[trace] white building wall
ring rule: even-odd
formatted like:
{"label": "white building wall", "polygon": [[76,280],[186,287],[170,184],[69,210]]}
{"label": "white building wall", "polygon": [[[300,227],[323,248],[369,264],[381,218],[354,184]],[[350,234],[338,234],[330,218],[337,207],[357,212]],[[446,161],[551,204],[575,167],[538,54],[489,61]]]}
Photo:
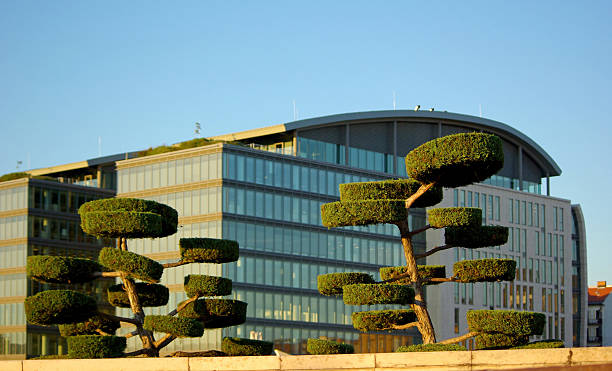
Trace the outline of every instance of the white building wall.
{"label": "white building wall", "polygon": [[602,319],[601,324],[602,342],[602,346],[612,346],[612,294],[607,296],[603,303],[601,310]]}

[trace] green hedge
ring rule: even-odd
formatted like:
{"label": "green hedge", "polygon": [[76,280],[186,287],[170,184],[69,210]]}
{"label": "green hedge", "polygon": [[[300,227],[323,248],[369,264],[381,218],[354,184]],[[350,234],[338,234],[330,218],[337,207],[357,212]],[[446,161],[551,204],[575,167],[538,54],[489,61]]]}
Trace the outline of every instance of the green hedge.
{"label": "green hedge", "polygon": [[511,349],[542,349],[559,348],[563,348],[566,346],[562,340],[552,339],[547,339],[549,340],[544,340],[532,342],[525,345],[517,346]]}
{"label": "green hedge", "polygon": [[475,349],[478,350],[503,349],[511,348],[527,344],[529,341],[529,336],[525,335],[516,336],[514,335],[508,335],[501,333],[483,333],[475,336]]}
{"label": "green hedge", "polygon": [[342,287],[351,284],[357,284],[359,283],[370,284],[375,282],[373,278],[370,274],[358,272],[341,272],[339,273],[333,273],[318,275],[317,280],[317,286],[318,290],[322,295],[331,296],[338,296],[343,294]]}
{"label": "green hedge", "polygon": [[181,317],[177,317],[166,315],[146,315],[143,326],[146,330],[171,334],[180,337],[201,337],[204,332],[203,324],[199,321],[193,319]]}
{"label": "green hedge", "polygon": [[223,328],[243,324],[246,320],[247,303],[238,300],[228,299],[199,299],[184,307],[178,314],[181,317],[196,319],[202,322],[205,328]]}
{"label": "green hedge", "polygon": [[154,201],[128,198],[108,198],[85,203],[78,209],[81,217],[81,227],[86,233],[101,237],[121,237],[132,238],[155,237],[165,237],[176,233],[178,224],[178,213],[171,207]]}
{"label": "green hedge", "polygon": [[59,256],[29,256],[27,259],[27,265],[26,272],[28,277],[41,282],[50,283],[67,283],[71,284],[88,282],[96,278],[91,274],[101,271],[102,267],[97,262],[87,259]]}
{"label": "green hedge", "polygon": [[508,281],[514,280],[516,271],[516,261],[509,259],[496,259],[488,258],[490,259],[466,260],[455,262],[453,268],[454,277],[460,282],[468,283],[471,282],[485,282]]}
{"label": "green hedge", "polygon": [[[424,280],[432,278],[446,278],[446,267],[443,265],[418,265],[417,268],[418,275]],[[407,272],[406,266],[398,266],[394,267],[383,267],[379,269],[380,276],[383,281],[399,276]],[[390,283],[397,284],[411,284],[412,282],[409,276],[396,281]],[[442,282],[429,282],[425,284],[429,285],[438,284]]]}
{"label": "green hedge", "polygon": [[[166,305],[169,299],[169,291],[166,286],[159,284],[152,284],[141,282],[135,283],[135,285],[140,304],[144,307],[154,307]],[[126,308],[130,308],[130,303],[128,295],[122,284],[118,284],[109,287],[107,290],[108,302],[115,307]]]}
{"label": "green hedge", "polygon": [[501,333],[509,335],[521,336],[542,335],[546,321],[546,317],[543,313],[506,310],[469,310],[466,315],[469,329],[471,331],[491,333]]}
{"label": "green hedge", "polygon": [[354,349],[353,345],[344,343],[340,343],[335,341],[319,339],[308,338],[307,343],[307,352],[313,355],[336,354],[354,354]]}
{"label": "green hedge", "polygon": [[482,209],[469,207],[451,207],[447,208],[435,208],[427,211],[429,225],[435,228],[443,228],[453,226],[460,226],[464,227],[475,226],[480,226],[482,223]]}
{"label": "green hedge", "polygon": [[321,205],[322,224],[328,228],[335,227],[364,225],[384,223],[396,224],[407,219],[407,213],[404,200],[366,200],[362,201],[333,202]]}
{"label": "green hedge", "polygon": [[450,351],[466,351],[466,348],[460,345],[456,344],[445,344],[433,343],[431,344],[418,344],[405,346],[401,346],[394,351],[397,352],[427,352]]}
{"label": "green hedge", "polygon": [[68,358],[114,358],[123,356],[123,352],[126,347],[126,338],[117,336],[79,335],[81,336],[70,336],[67,338],[68,352]]}
{"label": "green hedge", "polygon": [[99,329],[109,334],[114,334],[120,326],[120,322],[97,315],[94,316],[83,322],[64,324],[59,325],[58,328],[61,336],[68,337],[66,336],[85,335],[95,335],[99,333],[95,330]]}
{"label": "green hedge", "polygon": [[409,177],[423,183],[429,183],[434,182],[441,187],[458,187],[485,180],[496,173],[503,167],[504,157],[501,139],[494,135],[482,133],[463,133],[446,136],[427,142],[411,151],[406,157],[406,169]]}
{"label": "green hedge", "polygon": [[414,299],[414,292],[413,288],[407,285],[385,284],[352,284],[343,287],[343,300],[345,304],[352,305],[394,304],[399,304],[404,305],[413,303]]}
{"label": "green hedge", "polygon": [[394,325],[404,325],[416,321],[416,315],[413,310],[400,309],[398,310],[379,310],[359,312],[354,312],[352,315],[352,322],[354,328],[364,332],[369,331],[383,331],[392,329]]}
{"label": "green hedge", "polygon": [[222,341],[222,351],[231,356],[263,356],[272,354],[274,344],[271,342],[233,337],[224,337]]}
{"label": "green hedge", "polygon": [[99,258],[100,264],[112,270],[124,272],[135,278],[148,282],[159,282],[160,279],[163,273],[163,266],[159,263],[147,257],[131,252],[109,247],[105,247],[100,251]]}
{"label": "green hedge", "polygon": [[[420,188],[422,184],[412,179],[396,179],[392,180],[388,180],[372,182],[363,182],[340,184],[339,187],[341,201],[378,200],[385,200],[389,199],[398,200],[404,200],[410,197]],[[433,187],[422,195],[413,203],[412,207],[428,207],[438,204],[442,199],[442,187]]]}
{"label": "green hedge", "polygon": [[179,243],[181,261],[187,262],[210,263],[224,263],[237,261],[239,256],[239,246],[237,241],[207,238],[180,238]]}
{"label": "green hedge", "polygon": [[33,324],[47,326],[47,325],[80,322],[87,320],[97,312],[97,306],[95,300],[89,296],[73,290],[47,290],[26,298],[24,302],[26,318],[27,322]]}
{"label": "green hedge", "polygon": [[8,181],[13,180],[24,178],[28,178],[30,177],[29,173],[25,172],[11,172],[13,173],[8,173],[1,176],[0,177],[0,182]]}
{"label": "green hedge", "polygon": [[473,227],[449,227],[445,229],[445,243],[453,246],[469,248],[478,248],[504,245],[508,240],[508,228],[501,226],[475,226]]}
{"label": "green hedge", "polygon": [[223,296],[231,294],[232,288],[232,280],[225,278],[216,276],[200,275],[187,275],[184,279],[184,289],[188,297],[199,296]]}

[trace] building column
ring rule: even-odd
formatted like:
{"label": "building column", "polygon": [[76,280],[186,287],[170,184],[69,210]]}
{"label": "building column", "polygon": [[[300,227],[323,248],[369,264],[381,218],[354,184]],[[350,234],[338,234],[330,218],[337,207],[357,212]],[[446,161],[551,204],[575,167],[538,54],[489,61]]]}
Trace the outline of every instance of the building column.
{"label": "building column", "polygon": [[398,141],[397,134],[397,121],[394,121],[393,124],[393,174],[397,175],[398,174],[397,167],[397,145]]}

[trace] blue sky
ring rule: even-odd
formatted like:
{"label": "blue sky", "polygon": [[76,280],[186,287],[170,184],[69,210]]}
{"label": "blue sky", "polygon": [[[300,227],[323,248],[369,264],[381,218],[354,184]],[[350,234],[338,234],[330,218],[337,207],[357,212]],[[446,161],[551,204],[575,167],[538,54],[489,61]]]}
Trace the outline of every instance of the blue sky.
{"label": "blue sky", "polygon": [[552,180],[552,195],[581,203],[587,221],[589,281],[611,280],[607,236],[612,178],[609,166],[612,156],[610,116],[612,76],[612,2],[526,1],[387,1],[383,2],[339,1],[196,1],[192,2],[130,1],[4,1],[0,2],[0,143],[0,174],[15,171],[19,160],[23,162],[20,169],[45,167],[99,156],[99,138],[104,156],[193,138],[194,121],[202,124],[202,135],[209,136],[292,121],[294,99],[299,119],[355,111],[391,109],[394,91],[398,108],[429,107],[461,113],[484,116],[511,125],[537,141],[563,169],[563,175]]}

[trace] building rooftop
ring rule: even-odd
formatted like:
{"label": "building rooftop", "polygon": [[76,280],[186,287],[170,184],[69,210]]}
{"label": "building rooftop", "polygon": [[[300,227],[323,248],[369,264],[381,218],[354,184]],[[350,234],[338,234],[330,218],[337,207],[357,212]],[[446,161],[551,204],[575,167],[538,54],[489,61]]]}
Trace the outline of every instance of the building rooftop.
{"label": "building rooftop", "polygon": [[603,282],[598,282],[598,287],[588,287],[588,304],[603,304],[603,303],[612,291],[612,286],[607,286],[605,281],[601,281]]}

